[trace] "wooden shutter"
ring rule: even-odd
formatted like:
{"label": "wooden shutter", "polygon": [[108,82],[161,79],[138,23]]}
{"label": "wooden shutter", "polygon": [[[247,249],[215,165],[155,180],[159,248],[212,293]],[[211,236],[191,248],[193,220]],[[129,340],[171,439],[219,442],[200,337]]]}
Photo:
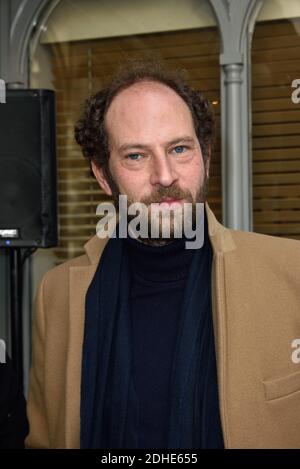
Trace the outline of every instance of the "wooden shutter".
{"label": "wooden shutter", "polygon": [[254,230],[263,233],[300,239],[300,104],[293,104],[291,100],[292,89],[291,85],[293,80],[300,77],[300,19],[295,19],[291,22],[287,20],[257,23],[253,40],[252,66],[253,120],[253,190]]}
{"label": "wooden shutter", "polygon": [[171,68],[187,69],[190,84],[206,93],[207,97],[214,103],[218,126],[216,146],[212,160],[209,199],[210,204],[219,219],[221,219],[221,178],[219,124],[220,107],[219,78],[219,40],[216,28],[202,29],[95,40],[52,44],[54,84],[57,94],[57,122],[59,179],[58,181],[59,199],[60,245],[55,251],[59,262],[82,253],[84,244],[95,232],[97,220],[95,213],[98,203],[106,198],[95,180],[90,176],[89,169],[74,139],[73,131],[74,125],[80,113],[84,99],[107,84],[123,59],[130,57],[158,57],[164,59]]}

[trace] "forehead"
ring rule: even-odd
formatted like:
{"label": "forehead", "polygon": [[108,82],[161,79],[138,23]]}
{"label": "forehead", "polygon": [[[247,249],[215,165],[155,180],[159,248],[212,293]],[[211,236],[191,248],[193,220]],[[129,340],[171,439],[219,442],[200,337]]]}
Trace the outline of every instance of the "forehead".
{"label": "forehead", "polygon": [[118,140],[128,137],[136,138],[157,137],[173,138],[178,131],[191,133],[194,129],[192,116],[189,107],[181,97],[171,88],[161,83],[145,81],[132,85],[119,93],[113,100],[107,112],[106,119],[106,125],[109,135]]}

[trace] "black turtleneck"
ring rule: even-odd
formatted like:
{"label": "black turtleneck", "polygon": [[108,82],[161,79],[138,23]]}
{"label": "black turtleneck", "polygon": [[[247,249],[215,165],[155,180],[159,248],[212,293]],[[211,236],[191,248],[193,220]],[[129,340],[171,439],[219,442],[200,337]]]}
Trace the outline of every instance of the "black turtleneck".
{"label": "black turtleneck", "polygon": [[169,404],[169,384],[176,338],[186,280],[194,253],[194,249],[185,249],[185,239],[176,239],[172,242],[163,246],[150,246],[133,239],[129,238],[125,241],[129,251],[132,279],[130,297],[130,308],[133,343],[133,381],[139,404],[138,439],[138,448],[166,448]]}

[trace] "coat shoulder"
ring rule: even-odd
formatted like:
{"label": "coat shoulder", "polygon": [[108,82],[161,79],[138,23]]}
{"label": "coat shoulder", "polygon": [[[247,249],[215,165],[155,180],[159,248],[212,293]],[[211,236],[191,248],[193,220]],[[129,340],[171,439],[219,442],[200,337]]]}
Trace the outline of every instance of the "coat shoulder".
{"label": "coat shoulder", "polygon": [[89,257],[85,254],[78,256],[64,262],[52,268],[44,274],[49,277],[54,276],[54,277],[63,275],[68,272],[69,269],[73,267],[82,267],[90,265]]}
{"label": "coat shoulder", "polygon": [[254,247],[254,246],[269,250],[277,249],[284,250],[293,250],[298,253],[300,249],[300,241],[295,239],[279,237],[280,236],[272,236],[258,233],[254,232],[241,231],[237,230],[229,230],[233,236],[234,240],[238,246],[248,245]]}
{"label": "coat shoulder", "polygon": [[241,256],[244,260],[247,260],[251,263],[263,263],[267,266],[275,265],[279,265],[283,268],[295,265],[299,266],[300,260],[300,244],[299,240],[273,236],[252,232],[247,232],[235,230],[228,230],[230,231],[236,246],[236,253]]}
{"label": "coat shoulder", "polygon": [[66,286],[68,282],[70,269],[74,267],[85,267],[90,265],[89,257],[85,254],[74,258],[64,262],[56,266],[45,272],[40,282],[40,287],[46,288],[46,292],[50,287],[50,289],[54,288],[59,290],[63,290]]}

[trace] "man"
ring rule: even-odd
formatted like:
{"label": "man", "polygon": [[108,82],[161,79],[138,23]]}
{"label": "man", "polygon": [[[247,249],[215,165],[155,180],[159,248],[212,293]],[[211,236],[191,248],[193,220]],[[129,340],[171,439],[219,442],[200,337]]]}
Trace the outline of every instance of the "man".
{"label": "man", "polygon": [[[204,242],[201,248],[185,249],[185,237],[175,239],[176,214],[170,217],[170,237],[162,234],[162,217],[158,218],[159,236],[137,239],[116,237],[105,241],[95,235],[85,246],[86,254],[53,269],[44,276],[37,295],[33,337],[33,358],[28,410],[31,431],[26,443],[31,447],[60,448],[251,448],[300,447],[300,370],[292,358],[292,343],[300,335],[299,242],[230,230],[217,222],[207,203],[205,203]],[[203,95],[166,72],[142,65],[125,73],[87,101],[84,115],[76,127],[76,140],[81,146],[102,189],[118,203],[119,194],[128,195],[128,203],[141,202],[149,208],[148,221],[155,202],[168,207],[176,206],[185,211],[184,203],[198,204],[206,201],[214,125],[209,103]]]}

